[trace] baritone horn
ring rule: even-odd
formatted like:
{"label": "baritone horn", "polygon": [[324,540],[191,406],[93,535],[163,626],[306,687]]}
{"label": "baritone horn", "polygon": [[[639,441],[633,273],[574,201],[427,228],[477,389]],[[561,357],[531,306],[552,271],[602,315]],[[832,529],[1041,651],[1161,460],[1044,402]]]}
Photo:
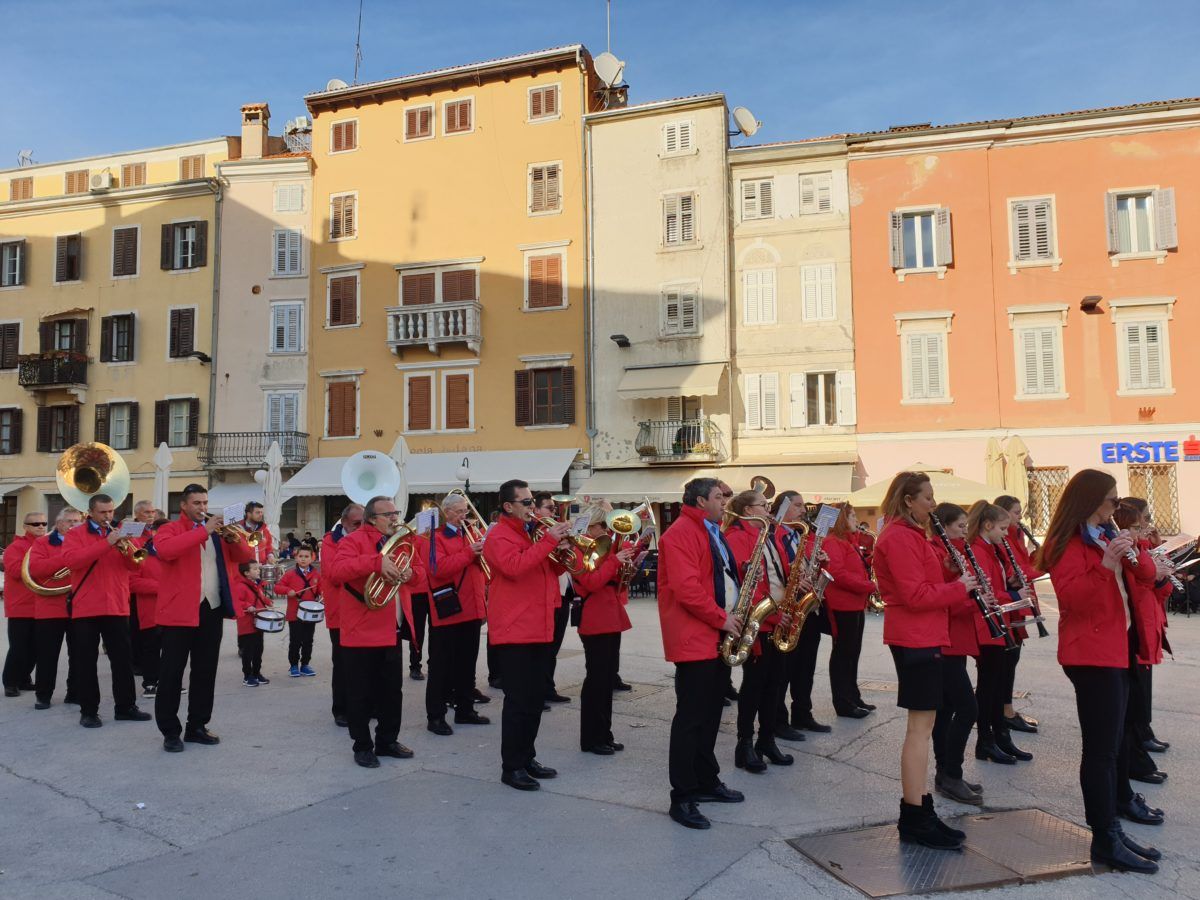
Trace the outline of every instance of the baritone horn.
{"label": "baritone horn", "polygon": [[[24,585],[33,593],[45,597],[62,596],[69,593],[71,589],[70,583],[57,587],[44,586],[36,582],[29,568],[31,551],[24,555],[21,568],[21,578]],[[64,566],[52,575],[51,581],[59,581],[70,578],[70,569]]]}
{"label": "baritone horn", "polygon": [[[62,453],[56,467],[56,480],[59,492],[68,505],[83,511],[88,510],[93,496],[104,494],[111,497],[114,507],[119,507],[130,492],[130,473],[124,459],[110,446],[97,442],[75,444]],[[122,538],[115,545],[118,551],[138,565],[144,561],[149,553],[126,538]]]}
{"label": "baritone horn", "polygon": [[[397,505],[403,512],[408,502],[406,484],[400,466],[391,456],[377,451],[362,451],[350,457],[342,467],[340,479],[344,494],[355,503],[365,506],[375,497],[397,498]],[[390,559],[402,573],[410,571],[415,549],[414,539],[416,534],[415,528],[396,522],[380,551],[381,555]],[[400,596],[401,582],[391,582],[379,575],[371,574],[364,584],[364,604],[370,609],[381,609]]]}

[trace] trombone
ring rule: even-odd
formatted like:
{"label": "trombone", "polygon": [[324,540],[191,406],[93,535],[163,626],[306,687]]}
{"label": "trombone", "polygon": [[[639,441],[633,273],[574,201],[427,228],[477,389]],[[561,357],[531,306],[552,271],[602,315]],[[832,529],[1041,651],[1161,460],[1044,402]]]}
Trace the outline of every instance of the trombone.
{"label": "trombone", "polygon": [[[468,542],[472,544],[484,540],[488,527],[486,522],[474,505],[464,490],[455,488],[447,493],[446,498],[455,497],[460,498],[465,502],[468,512],[461,525]],[[490,567],[481,554],[476,558],[482,570],[486,580],[490,582],[492,573]]]}

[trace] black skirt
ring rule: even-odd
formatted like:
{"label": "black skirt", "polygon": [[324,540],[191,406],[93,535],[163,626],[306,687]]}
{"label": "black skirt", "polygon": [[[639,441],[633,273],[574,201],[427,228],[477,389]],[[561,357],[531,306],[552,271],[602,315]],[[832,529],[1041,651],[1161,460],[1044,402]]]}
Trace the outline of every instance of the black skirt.
{"label": "black skirt", "polygon": [[935,711],[941,708],[943,698],[942,651],[940,647],[920,648],[909,648],[892,645],[891,649],[898,677],[898,707],[918,711]]}

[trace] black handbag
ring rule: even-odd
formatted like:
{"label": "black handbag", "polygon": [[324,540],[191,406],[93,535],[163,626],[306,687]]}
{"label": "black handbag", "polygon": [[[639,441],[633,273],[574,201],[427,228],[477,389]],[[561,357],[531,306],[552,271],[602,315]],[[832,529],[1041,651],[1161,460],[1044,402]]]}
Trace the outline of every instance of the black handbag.
{"label": "black handbag", "polygon": [[570,600],[569,615],[570,626],[578,628],[582,620],[582,611],[584,600],[577,595]]}
{"label": "black handbag", "polygon": [[432,591],[431,597],[439,619],[445,619],[461,613],[463,609],[459,595],[457,585],[447,585]]}

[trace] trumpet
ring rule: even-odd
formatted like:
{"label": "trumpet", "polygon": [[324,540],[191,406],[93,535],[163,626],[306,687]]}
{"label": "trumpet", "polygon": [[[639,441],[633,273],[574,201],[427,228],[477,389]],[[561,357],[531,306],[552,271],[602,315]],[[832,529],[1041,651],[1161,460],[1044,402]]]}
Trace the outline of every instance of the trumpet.
{"label": "trumpet", "polygon": [[[222,524],[215,530],[226,542],[235,543],[241,540],[251,547],[256,547],[261,541],[261,532],[257,531],[251,532],[234,523]],[[206,519],[212,519],[215,514],[206,514]]]}
{"label": "trumpet", "polygon": [[[461,498],[467,506],[467,516],[462,520],[461,526],[468,542],[473,544],[483,540],[487,530],[487,524],[474,505],[467,494],[461,489],[453,489],[447,493],[447,497],[453,496]],[[476,559],[489,583],[491,579],[491,568],[480,554]]]}
{"label": "trumpet", "polygon": [[[571,546],[564,549],[556,548],[550,555],[556,562],[572,574],[594,570],[596,542],[585,535],[571,533],[564,540],[579,550],[582,557],[577,556]],[[569,510],[575,499],[573,495],[557,494],[551,498],[557,507],[556,517],[538,517],[534,519],[535,525],[534,537],[538,540],[551,528],[566,521]]]}
{"label": "trumpet", "polygon": [[138,546],[131,540],[127,538],[122,538],[116,542],[115,547],[120,553],[128,558],[134,563],[139,565],[142,564],[149,554],[147,550]]}

